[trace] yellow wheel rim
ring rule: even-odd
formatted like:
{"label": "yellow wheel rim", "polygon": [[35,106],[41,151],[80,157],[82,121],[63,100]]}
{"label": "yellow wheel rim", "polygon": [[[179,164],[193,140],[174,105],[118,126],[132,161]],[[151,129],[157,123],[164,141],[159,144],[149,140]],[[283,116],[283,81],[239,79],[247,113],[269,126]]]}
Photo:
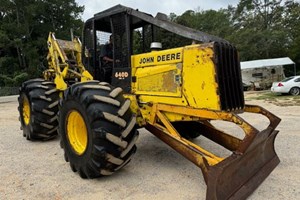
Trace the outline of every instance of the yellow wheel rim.
{"label": "yellow wheel rim", "polygon": [[24,95],[23,101],[23,105],[22,112],[23,120],[26,126],[27,125],[28,125],[30,121],[30,114],[31,114],[29,101],[27,97],[25,96]]}
{"label": "yellow wheel rim", "polygon": [[88,138],[87,134],[87,130],[85,122],[82,116],[78,111],[74,110],[70,112],[67,118],[67,134],[70,144],[72,148],[76,153],[76,154],[81,155],[84,153],[87,147],[87,142]]}

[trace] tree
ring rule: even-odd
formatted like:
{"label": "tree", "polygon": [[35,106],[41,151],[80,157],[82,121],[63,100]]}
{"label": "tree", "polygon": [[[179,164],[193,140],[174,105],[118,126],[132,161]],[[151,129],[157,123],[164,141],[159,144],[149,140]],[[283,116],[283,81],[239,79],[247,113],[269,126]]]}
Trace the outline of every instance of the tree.
{"label": "tree", "polygon": [[199,10],[197,11],[189,10],[185,12],[180,16],[170,16],[171,19],[177,23],[189,27],[214,35],[227,39],[231,34],[233,31],[233,25],[230,18],[232,14],[225,9],[221,9],[217,11],[213,10],[205,10],[207,11]]}
{"label": "tree", "polygon": [[300,3],[292,1],[287,1],[285,4],[286,9],[284,11],[284,18],[283,22],[287,34],[288,54],[290,58],[297,62],[300,67],[300,14],[299,16],[300,10]]}
{"label": "tree", "polygon": [[24,72],[30,75],[30,77],[35,77],[40,76],[44,61],[46,57],[47,49],[46,43],[48,34],[51,31],[56,33],[57,37],[64,39],[70,38],[69,31],[71,27],[77,35],[81,35],[81,28],[83,23],[79,16],[83,12],[84,6],[78,6],[75,0],[50,0],[46,1],[40,0],[0,0],[0,18],[1,22],[0,27],[0,74],[13,77],[18,75]]}
{"label": "tree", "polygon": [[230,38],[237,46],[240,51],[241,60],[248,60],[269,58],[286,56],[287,52],[287,46],[286,29],[283,24],[282,20],[284,11],[284,6],[281,4],[282,0],[241,0],[237,7],[232,14],[233,15],[232,19],[235,27],[233,36]]}

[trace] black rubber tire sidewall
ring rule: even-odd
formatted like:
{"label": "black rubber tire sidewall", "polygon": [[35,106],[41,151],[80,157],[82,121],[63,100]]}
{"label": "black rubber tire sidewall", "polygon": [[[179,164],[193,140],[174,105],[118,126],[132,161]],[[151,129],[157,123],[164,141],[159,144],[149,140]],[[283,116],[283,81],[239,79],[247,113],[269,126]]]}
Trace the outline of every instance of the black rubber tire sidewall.
{"label": "black rubber tire sidewall", "polygon": [[[69,100],[65,102],[64,106],[60,108],[59,127],[59,132],[62,133],[66,133],[64,134],[60,134],[63,141],[64,148],[66,153],[69,160],[72,160],[73,164],[74,164],[80,168],[85,165],[90,159],[92,151],[92,146],[93,144],[91,139],[93,135],[92,132],[92,128],[91,130],[89,119],[88,119],[86,111],[83,106],[76,101],[72,100]],[[67,134],[67,120],[66,120],[71,110],[74,110],[80,113],[84,120],[87,130],[87,137],[88,141],[87,142],[87,146],[85,151],[82,155],[78,155],[73,149],[70,145],[70,143]]]}
{"label": "black rubber tire sidewall", "polygon": [[[32,79],[23,83],[19,90],[19,98],[18,96],[19,107],[18,108],[20,117],[19,118],[21,125],[21,129],[23,129],[23,135],[29,140],[47,140],[55,138],[58,134],[57,130],[58,126],[57,116],[59,96],[54,83],[43,79]],[[30,119],[29,124],[25,124],[23,117],[23,108],[24,98],[27,98],[30,108]],[[43,108],[51,112],[51,117],[43,112]],[[53,128],[48,128],[44,126],[52,127]],[[53,89],[53,93],[49,91]],[[50,92],[49,94],[45,93]]]}
{"label": "black rubber tire sidewall", "polygon": [[[296,87],[292,87],[294,88],[291,88],[290,93],[291,95],[296,96],[300,94],[300,88]],[[298,92],[299,93],[295,94],[291,91],[295,90],[295,88]]]}
{"label": "black rubber tire sidewall", "polygon": [[23,136],[26,137],[27,140],[30,140],[31,139],[30,134],[31,136],[30,132],[31,134],[31,128],[30,124],[32,120],[32,115],[30,115],[29,125],[28,123],[27,125],[24,121],[23,116],[23,109],[22,109],[24,105],[23,106],[24,98],[26,98],[28,100],[30,109],[31,111],[31,103],[29,99],[25,93],[23,91],[20,95],[19,104],[19,110],[21,126],[23,130]]}
{"label": "black rubber tire sidewall", "polygon": [[[71,170],[78,173],[83,178],[94,178],[111,174],[122,168],[130,162],[132,156],[136,150],[135,142],[138,136],[138,133],[135,128],[135,117],[127,105],[128,101],[123,96],[123,92],[119,91],[116,95],[111,96],[111,91],[117,91],[121,88],[115,88],[107,84],[95,81],[91,82],[87,82],[74,84],[64,92],[64,96],[61,101],[60,105],[59,120],[59,133],[61,136],[61,146],[65,152],[65,160],[70,163]],[[88,143],[84,153],[80,155],[75,152],[68,139],[67,126],[68,114],[73,110],[79,112],[84,120],[87,130]],[[122,141],[126,142],[126,146],[124,147],[111,139],[111,137],[118,138]],[[116,121],[120,120],[125,122],[124,126],[113,120],[108,120],[107,115],[114,116]],[[126,106],[126,110],[119,115],[120,108],[125,109],[121,106]],[[125,129],[127,133],[124,137],[122,134]],[[120,105],[114,105],[117,101]],[[103,101],[102,97],[107,100]]]}

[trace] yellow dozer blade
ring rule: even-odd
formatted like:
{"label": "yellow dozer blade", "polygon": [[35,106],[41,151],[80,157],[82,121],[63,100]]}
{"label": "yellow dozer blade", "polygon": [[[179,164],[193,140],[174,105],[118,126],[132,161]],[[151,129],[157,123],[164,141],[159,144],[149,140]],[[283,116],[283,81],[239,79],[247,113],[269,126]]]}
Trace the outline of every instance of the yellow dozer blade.
{"label": "yellow dozer blade", "polygon": [[[269,126],[260,132],[235,113],[198,109],[176,106],[158,104],[153,106],[154,111],[150,121],[147,123],[146,128],[156,136],[169,145],[192,162],[201,168],[207,187],[206,199],[246,199],[272,171],[276,167],[280,161],[274,150],[274,141],[278,131],[275,130],[280,121],[280,119],[268,111],[258,106],[245,105],[244,112],[261,114],[268,118],[270,122]],[[166,117],[169,113],[187,115],[191,117],[202,119],[194,123],[186,130],[198,130],[204,136],[232,152],[230,156],[226,158],[222,158],[215,155],[181,136],[172,124]],[[232,122],[242,128],[245,134],[244,138],[240,139],[215,128],[209,121],[212,120],[222,120]]]}

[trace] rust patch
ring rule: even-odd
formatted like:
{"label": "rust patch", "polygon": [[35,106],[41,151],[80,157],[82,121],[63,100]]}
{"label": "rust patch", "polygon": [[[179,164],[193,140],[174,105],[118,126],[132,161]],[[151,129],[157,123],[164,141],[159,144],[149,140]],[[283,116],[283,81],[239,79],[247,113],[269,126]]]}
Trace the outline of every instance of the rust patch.
{"label": "rust patch", "polygon": [[201,89],[204,90],[205,86],[206,85],[204,81],[203,81],[201,85]]}
{"label": "rust patch", "polygon": [[177,84],[175,82],[175,72],[173,71],[169,71],[171,72],[164,73],[162,77],[163,79],[162,91],[173,92],[175,93],[177,90]]}

